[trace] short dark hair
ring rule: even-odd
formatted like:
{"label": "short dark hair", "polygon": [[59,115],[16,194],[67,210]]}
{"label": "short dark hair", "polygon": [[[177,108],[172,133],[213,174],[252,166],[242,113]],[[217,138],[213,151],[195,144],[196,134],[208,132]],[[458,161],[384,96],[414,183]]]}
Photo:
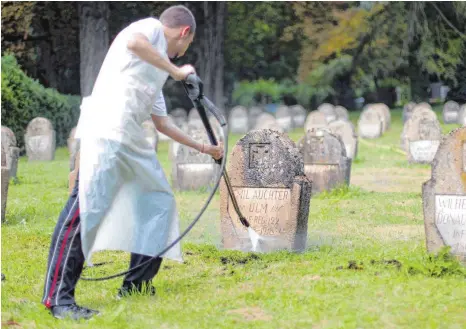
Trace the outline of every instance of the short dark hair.
{"label": "short dark hair", "polygon": [[175,28],[183,26],[190,26],[190,33],[195,33],[196,27],[196,22],[194,16],[190,10],[186,7],[182,5],[175,5],[177,6],[172,6],[163,11],[159,19],[163,25],[171,28]]}

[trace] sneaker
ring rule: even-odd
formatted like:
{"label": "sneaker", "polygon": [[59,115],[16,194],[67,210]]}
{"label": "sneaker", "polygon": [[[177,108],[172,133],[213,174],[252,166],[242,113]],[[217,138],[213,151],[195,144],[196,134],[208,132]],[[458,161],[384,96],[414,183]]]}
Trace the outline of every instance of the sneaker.
{"label": "sneaker", "polygon": [[127,286],[123,286],[118,290],[117,299],[119,299],[133,295],[144,295],[155,296],[156,294],[156,289],[155,287],[151,285],[147,287],[141,288],[143,287],[137,287],[133,285],[131,288]]}
{"label": "sneaker", "polygon": [[76,304],[71,304],[69,305],[56,305],[51,308],[51,312],[54,317],[58,319],[62,319],[69,318],[73,320],[88,319],[95,315],[99,314],[98,311],[79,306]]}

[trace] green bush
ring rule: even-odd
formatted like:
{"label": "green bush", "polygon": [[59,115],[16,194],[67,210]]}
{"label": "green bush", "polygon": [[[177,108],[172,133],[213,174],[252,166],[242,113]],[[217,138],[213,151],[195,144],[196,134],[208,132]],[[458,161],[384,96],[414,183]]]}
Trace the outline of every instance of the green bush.
{"label": "green bush", "polygon": [[24,149],[24,136],[28,123],[36,117],[40,116],[48,119],[51,121],[56,133],[56,139],[57,146],[61,146],[65,145],[70,131],[76,125],[79,118],[79,114],[80,96],[63,95],[51,88],[45,88],[38,82],[27,76],[21,69],[13,55],[6,55],[1,57],[1,103],[2,125],[10,128],[15,134],[20,148]]}

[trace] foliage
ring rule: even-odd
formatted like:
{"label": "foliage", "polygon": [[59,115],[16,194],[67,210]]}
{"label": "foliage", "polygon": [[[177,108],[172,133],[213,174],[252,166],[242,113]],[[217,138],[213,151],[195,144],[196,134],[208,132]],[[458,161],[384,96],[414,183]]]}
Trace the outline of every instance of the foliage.
{"label": "foliage", "polygon": [[57,140],[57,145],[65,145],[70,131],[77,122],[79,114],[79,105],[80,101],[79,97],[73,96],[63,95],[54,89],[50,88],[45,88],[37,81],[30,78],[22,71],[13,55],[6,55],[1,58],[1,91],[2,95],[1,100],[2,125],[9,127],[15,134],[19,147],[24,147],[24,136],[27,125],[32,119],[39,116],[44,117],[50,120],[56,132]]}

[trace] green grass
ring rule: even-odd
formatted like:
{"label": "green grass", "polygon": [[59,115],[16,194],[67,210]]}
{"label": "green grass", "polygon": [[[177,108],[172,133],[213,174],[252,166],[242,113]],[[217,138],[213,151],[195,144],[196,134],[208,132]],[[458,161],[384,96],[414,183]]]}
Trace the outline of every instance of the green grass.
{"label": "green grass", "polygon": [[[103,282],[79,282],[76,293],[78,303],[101,310],[102,315],[86,322],[59,321],[52,318],[40,303],[50,238],[59,213],[67,198],[68,152],[63,148],[57,150],[56,160],[46,163],[28,163],[26,158],[19,159],[19,184],[11,183],[8,197],[6,221],[2,226],[2,271],[7,277],[2,283],[2,324],[15,328],[297,328],[466,328],[466,313],[464,299],[466,295],[466,270],[445,253],[437,256],[426,254],[421,195],[421,183],[429,178],[431,167],[424,165],[408,165],[405,156],[397,151],[401,130],[401,111],[395,109],[392,113],[392,127],[384,136],[367,144],[360,143],[358,156],[352,167],[351,186],[312,197],[309,218],[308,251],[301,254],[285,252],[255,255],[221,249],[219,195],[215,197],[203,217],[183,242],[185,264],[166,261],[155,281],[157,297],[137,296],[119,301],[115,299],[116,291],[121,283],[120,279]],[[189,224],[207,197],[206,193],[182,192],[176,194],[183,229]],[[100,276],[127,269],[128,255],[120,253],[101,253],[95,260],[114,260],[111,265],[84,270],[84,276]],[[161,143],[159,151],[159,158],[167,175],[172,171],[167,155],[168,143]],[[296,141],[304,134],[301,129],[288,134]],[[230,151],[240,136],[230,136],[229,145]],[[445,134],[457,125],[442,125]],[[351,119],[356,125],[358,113],[351,113]]]}

